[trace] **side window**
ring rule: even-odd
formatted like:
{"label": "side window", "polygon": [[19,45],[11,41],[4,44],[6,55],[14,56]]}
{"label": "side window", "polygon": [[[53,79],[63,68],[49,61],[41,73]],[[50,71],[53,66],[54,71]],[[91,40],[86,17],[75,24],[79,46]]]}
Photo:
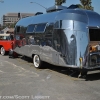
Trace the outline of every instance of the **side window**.
{"label": "side window", "polygon": [[53,24],[50,24],[46,27],[45,34],[46,32],[45,37],[52,38],[53,30]]}
{"label": "side window", "polygon": [[8,36],[1,36],[0,39],[4,40],[8,40]]}
{"label": "side window", "polygon": [[2,36],[0,36],[0,40],[2,40]]}
{"label": "side window", "polygon": [[14,39],[13,35],[10,35],[10,40],[13,40]]}
{"label": "side window", "polygon": [[10,40],[10,36],[8,36],[7,35],[6,40]]}
{"label": "side window", "polygon": [[5,36],[2,38],[5,40],[8,38]]}
{"label": "side window", "polygon": [[26,31],[26,27],[22,26],[20,27],[20,31],[23,35]]}
{"label": "side window", "polygon": [[16,32],[19,33],[20,31],[20,26],[18,26]]}
{"label": "side window", "polygon": [[51,47],[52,45],[53,32],[53,25],[55,24],[52,23],[50,24],[46,27],[45,34],[45,43],[46,45]]}
{"label": "side window", "polygon": [[42,23],[44,24],[38,24],[36,27],[35,32],[38,33],[43,33],[44,32],[46,27],[46,23]]}
{"label": "side window", "polygon": [[56,21],[54,25],[55,30],[56,29],[59,29],[60,27],[60,22],[58,21]]}
{"label": "side window", "polygon": [[35,25],[29,25],[27,28],[26,33],[33,33],[35,28]]}

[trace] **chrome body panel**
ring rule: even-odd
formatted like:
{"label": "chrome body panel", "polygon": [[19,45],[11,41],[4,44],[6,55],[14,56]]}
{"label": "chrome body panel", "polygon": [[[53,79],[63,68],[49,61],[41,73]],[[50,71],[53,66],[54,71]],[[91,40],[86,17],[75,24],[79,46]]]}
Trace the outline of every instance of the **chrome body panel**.
{"label": "chrome body panel", "polygon": [[[18,21],[15,28],[18,26],[21,26],[26,27],[31,24],[47,23],[47,27],[49,27],[51,23],[52,25],[53,23],[52,35],[52,39],[47,37],[46,38],[46,33],[42,34],[42,33],[35,36],[33,33],[26,35],[26,33],[24,34],[25,36],[26,42],[28,37],[28,40],[30,36],[33,36],[34,38],[35,43],[33,44],[26,43],[26,44],[21,46],[21,47],[16,46],[14,49],[14,51],[20,54],[25,55],[29,57],[32,57],[33,54],[37,54],[39,55],[41,60],[44,61],[45,61],[54,65],[69,67],[76,68],[80,68],[81,65],[84,68],[88,68],[88,59],[87,61],[89,54],[89,32],[89,27],[94,27],[99,28],[100,26],[100,15],[95,12],[91,11],[84,10],[78,9],[65,9],[63,10],[50,13],[43,14],[35,16],[24,18]],[[80,64],[80,58],[82,58],[82,62]],[[46,44],[43,44],[43,43],[46,39]],[[36,41],[39,41],[37,44]],[[21,41],[23,40],[22,38]],[[15,34],[16,36],[16,33]]]}

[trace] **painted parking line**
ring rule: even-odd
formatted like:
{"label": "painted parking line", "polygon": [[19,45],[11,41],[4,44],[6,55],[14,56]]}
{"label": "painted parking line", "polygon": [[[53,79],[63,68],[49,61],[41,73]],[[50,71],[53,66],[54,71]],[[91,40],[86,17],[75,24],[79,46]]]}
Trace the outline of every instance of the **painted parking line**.
{"label": "painted parking line", "polygon": [[[1,67],[4,66],[3,62],[7,63],[14,67],[15,69],[16,67],[19,71],[20,72],[30,73],[35,75],[35,76],[39,77],[39,74],[35,72],[27,70],[26,69],[21,67],[22,66],[17,66],[17,65],[11,62],[7,61],[0,60],[0,65]],[[6,73],[1,70],[0,71],[2,73]],[[15,73],[16,73],[16,72],[15,71]]]}
{"label": "painted parking line", "polygon": [[26,69],[16,65],[10,62],[6,61],[4,62],[8,63],[16,68],[20,68],[18,69],[22,70],[26,72],[29,72],[36,75],[37,76],[39,76],[39,74],[35,72],[27,70]]}

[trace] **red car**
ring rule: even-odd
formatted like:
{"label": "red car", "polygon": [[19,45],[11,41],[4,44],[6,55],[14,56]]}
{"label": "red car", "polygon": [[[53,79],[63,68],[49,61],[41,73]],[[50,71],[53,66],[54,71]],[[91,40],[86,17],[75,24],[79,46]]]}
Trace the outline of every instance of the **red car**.
{"label": "red car", "polygon": [[5,55],[8,51],[9,52],[10,49],[13,49],[14,39],[13,38],[13,34],[0,34],[0,51],[1,55]]}

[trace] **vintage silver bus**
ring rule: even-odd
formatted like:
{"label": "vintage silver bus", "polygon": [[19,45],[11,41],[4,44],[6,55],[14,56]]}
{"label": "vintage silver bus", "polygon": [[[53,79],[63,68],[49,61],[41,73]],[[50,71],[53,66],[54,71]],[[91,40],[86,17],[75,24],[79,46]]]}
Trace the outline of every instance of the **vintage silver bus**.
{"label": "vintage silver bus", "polygon": [[14,35],[15,41],[14,47],[13,51],[18,54],[23,55],[29,57],[33,59],[33,63],[36,68],[38,68],[42,67],[43,62],[47,62],[54,65],[78,69],[87,70],[94,70],[100,68],[100,20],[100,15],[97,13],[93,11],[89,10],[85,10],[77,8],[73,9],[69,9],[65,7],[58,6],[56,7],[52,7],[47,9],[47,13],[29,17],[23,18],[18,21],[15,27]]}

